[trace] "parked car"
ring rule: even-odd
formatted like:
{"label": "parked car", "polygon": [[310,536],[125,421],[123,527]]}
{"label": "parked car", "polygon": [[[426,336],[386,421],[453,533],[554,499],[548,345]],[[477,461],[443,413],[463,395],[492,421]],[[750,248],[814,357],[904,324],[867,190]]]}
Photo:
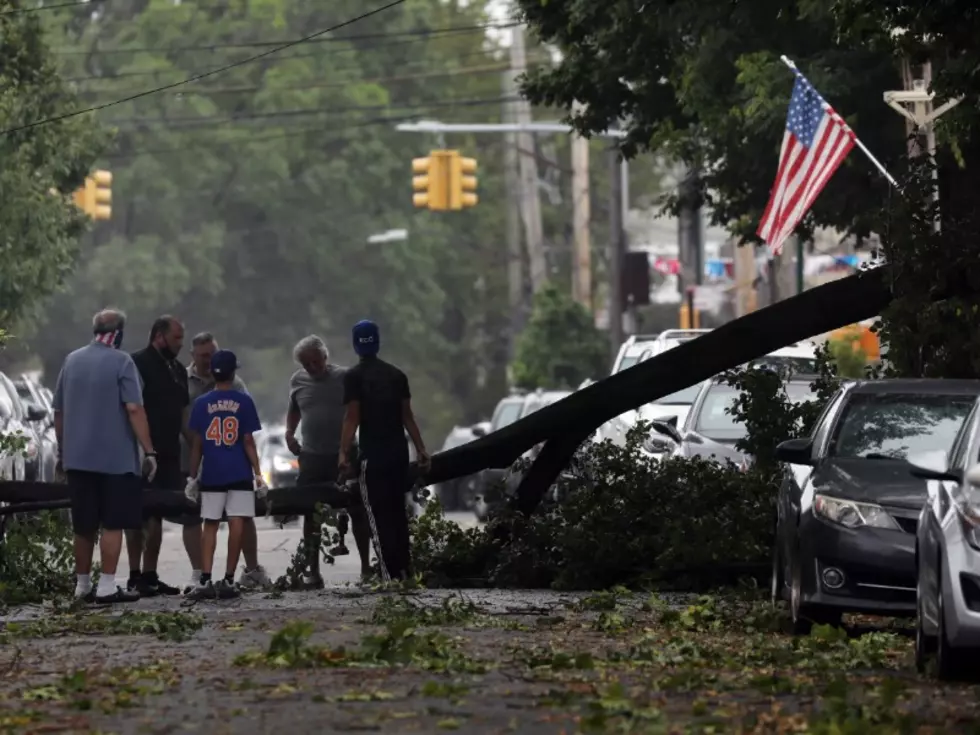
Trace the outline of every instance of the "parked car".
{"label": "parked car", "polygon": [[917,577],[916,592],[916,666],[923,674],[931,657],[935,656],[939,678],[949,680],[968,676],[978,671],[977,652],[980,647],[980,462],[980,401],[974,406],[949,452],[940,452],[912,457],[911,475],[927,481],[927,500],[919,514],[915,551]]}
{"label": "parked car", "polygon": [[815,375],[817,371],[817,345],[809,341],[804,341],[778,349],[762,358],[751,361],[749,365],[755,367],[769,367],[787,370],[793,375]]}
{"label": "parked car", "polygon": [[910,474],[908,456],[935,451],[948,451],[980,392],[980,381],[926,380],[883,380],[846,383],[828,403],[809,437],[785,441],[777,447],[777,458],[788,465],[779,491],[772,577],[772,598],[788,599],[794,629],[804,633],[814,622],[838,624],[844,611],[889,615],[912,615],[916,607],[915,541],[919,514],[926,500],[926,483]]}
{"label": "parked car", "polygon": [[619,372],[633,366],[639,362],[641,357],[658,337],[657,333],[650,334],[631,335],[621,346],[612,366],[611,374],[614,375]]}
{"label": "parked car", "polygon": [[[658,457],[669,456],[681,458],[699,457],[723,462],[731,462],[741,467],[746,467],[752,458],[735,447],[736,443],[747,436],[747,430],[744,424],[736,421],[729,411],[739,396],[739,391],[719,377],[701,384],[690,410],[678,429],[675,416],[667,420],[653,422],[652,431],[642,447],[643,451]],[[809,378],[799,378],[786,381],[784,387],[787,398],[794,403],[815,399]]]}
{"label": "parked car", "polygon": [[[522,472],[516,472],[511,468],[492,468],[481,471],[479,478],[479,492],[474,499],[473,508],[478,520],[485,521],[488,517],[490,508],[502,499],[501,492],[502,488],[505,493],[515,490],[523,476]],[[518,420],[523,418],[570,395],[570,391],[545,391],[540,389],[525,396],[519,413]],[[538,445],[524,453],[523,458],[532,462],[542,447]]]}
{"label": "parked car", "polygon": [[[462,477],[445,481],[438,486],[439,496],[446,510],[461,510],[466,507],[472,499],[468,497],[467,489],[471,481],[471,477]],[[444,452],[466,444],[489,433],[492,429],[491,422],[482,422],[471,426],[454,426],[447,436],[440,450]]]}
{"label": "parked car", "polygon": [[264,479],[270,488],[281,488],[295,485],[298,474],[298,458],[286,447],[284,426],[272,426],[262,431],[257,446],[260,464]]}
{"label": "parked car", "polygon": [[23,451],[7,450],[0,453],[0,479],[19,481],[26,481],[28,457],[32,452],[36,455],[38,450],[37,441],[26,422],[25,410],[12,383],[5,374],[0,373],[0,432],[5,436],[22,437],[27,440]]}
{"label": "parked car", "polygon": [[54,428],[53,408],[42,390],[41,386],[25,376],[12,381],[16,391],[25,409],[25,415],[38,449],[33,458],[29,452],[25,462],[26,479],[30,481],[53,482],[55,478],[57,462],[57,441]]}

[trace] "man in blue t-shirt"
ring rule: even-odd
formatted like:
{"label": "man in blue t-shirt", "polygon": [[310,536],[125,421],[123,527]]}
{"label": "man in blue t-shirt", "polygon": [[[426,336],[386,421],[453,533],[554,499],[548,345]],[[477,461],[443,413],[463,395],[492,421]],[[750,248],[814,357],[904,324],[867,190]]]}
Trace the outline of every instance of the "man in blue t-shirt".
{"label": "man in blue t-shirt", "polygon": [[[190,414],[189,428],[193,435],[189,464],[190,477],[184,495],[196,502],[200,497],[201,513],[204,524],[202,543],[202,572],[199,584],[187,594],[191,599],[222,598],[238,597],[239,591],[233,580],[241,551],[245,519],[255,517],[255,492],[263,496],[267,488],[261,474],[258,456],[253,434],[261,429],[255,404],[248,394],[233,387],[238,362],[233,352],[219,349],[211,358],[211,371],[215,380],[214,389],[196,399]],[[212,581],[212,570],[219,526],[223,516],[227,516],[229,525],[228,554],[225,577],[215,585]]]}

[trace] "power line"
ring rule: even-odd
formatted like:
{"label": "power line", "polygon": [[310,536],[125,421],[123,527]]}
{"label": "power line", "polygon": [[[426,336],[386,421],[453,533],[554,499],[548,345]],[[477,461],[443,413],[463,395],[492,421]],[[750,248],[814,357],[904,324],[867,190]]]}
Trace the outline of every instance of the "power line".
{"label": "power line", "polygon": [[0,16],[4,16],[16,14],[30,13],[86,5],[90,4],[90,0],[73,0],[75,1],[61,3],[53,5],[47,5],[30,8],[21,8],[8,10],[0,12]]}
{"label": "power line", "polygon": [[[284,43],[294,43],[298,41],[280,41],[262,41],[219,43],[173,47],[151,46],[103,49],[95,48],[89,50],[60,48],[53,49],[52,54],[62,56],[94,56],[135,53],[163,53],[172,54],[186,52],[197,52],[227,49],[240,49],[278,46]],[[487,23],[478,25],[454,26],[439,28],[352,35],[350,36],[311,39],[310,43],[332,43],[405,37],[426,38],[455,34],[463,34],[483,30],[501,30],[515,27],[516,23]]]}
{"label": "power line", "polygon": [[160,117],[146,118],[112,119],[104,121],[106,125],[142,125],[153,124],[167,126],[176,123],[176,128],[180,129],[218,124],[224,125],[242,121],[263,120],[294,117],[308,115],[328,115],[352,112],[366,112],[390,110],[415,110],[420,108],[429,109],[452,107],[468,107],[492,105],[520,101],[520,97],[496,97],[487,99],[457,100],[419,105],[374,105],[345,107],[307,108],[273,111],[262,113],[252,113],[236,116],[205,116],[172,118]]}
{"label": "power line", "polygon": [[[506,62],[492,65],[460,68],[455,70],[448,70],[388,77],[348,80],[297,85],[277,86],[254,85],[220,88],[204,88],[188,92],[172,90],[171,94],[205,94],[210,95],[243,93],[264,91],[269,92],[302,91],[318,89],[341,88],[357,84],[383,84],[424,79],[432,79],[462,76],[473,76],[498,74],[510,67]],[[132,90],[84,90],[74,93],[80,95],[94,95],[108,92],[125,93]]]}
{"label": "power line", "polygon": [[299,40],[273,48],[239,61],[188,78],[183,80],[99,105],[41,120],[24,125],[4,130],[0,135],[5,135],[99,110],[147,96],[221,73],[269,56],[288,48],[304,43],[309,40],[375,15],[404,3],[406,0],[393,0],[385,5],[367,12],[335,26],[319,31]]}
{"label": "power line", "polygon": [[[415,44],[427,39],[414,38],[407,40],[383,44],[376,44],[367,46],[315,51],[311,53],[299,53],[286,56],[281,56],[275,61],[286,61],[296,59],[329,57],[335,55],[356,53],[378,49],[391,49],[400,46]],[[111,76],[95,75],[82,77],[62,78],[66,82],[77,82],[103,80],[109,81],[126,77],[137,77],[154,76],[162,74],[185,73],[182,69],[162,69],[116,73]],[[463,55],[455,56],[456,59],[482,55],[491,56],[492,50],[479,49]],[[442,40],[448,37],[444,36],[433,40]]]}

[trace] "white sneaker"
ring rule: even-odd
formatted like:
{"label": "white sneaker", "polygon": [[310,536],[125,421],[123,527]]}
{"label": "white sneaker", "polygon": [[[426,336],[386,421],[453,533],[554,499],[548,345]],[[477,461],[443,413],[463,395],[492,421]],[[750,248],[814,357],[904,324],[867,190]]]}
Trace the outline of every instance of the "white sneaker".
{"label": "white sneaker", "polygon": [[260,565],[250,571],[243,570],[238,583],[240,587],[247,590],[262,589],[271,587],[272,583],[264,568]]}

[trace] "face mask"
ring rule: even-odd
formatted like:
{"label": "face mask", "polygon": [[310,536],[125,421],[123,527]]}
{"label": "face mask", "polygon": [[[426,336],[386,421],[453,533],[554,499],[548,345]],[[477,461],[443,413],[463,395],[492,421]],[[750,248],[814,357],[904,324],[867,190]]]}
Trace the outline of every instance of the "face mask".
{"label": "face mask", "polygon": [[97,334],[95,336],[95,341],[117,349],[120,349],[123,339],[123,330],[117,330],[112,332]]}

